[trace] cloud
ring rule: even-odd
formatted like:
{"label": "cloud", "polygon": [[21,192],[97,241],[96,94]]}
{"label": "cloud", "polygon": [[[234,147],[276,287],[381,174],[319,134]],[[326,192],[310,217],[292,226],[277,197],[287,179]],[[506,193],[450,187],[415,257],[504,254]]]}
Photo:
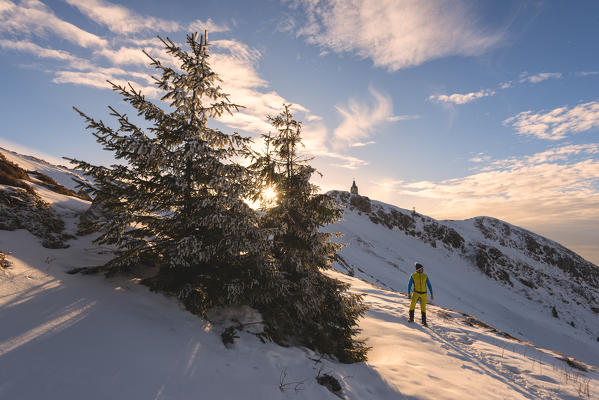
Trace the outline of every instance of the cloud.
{"label": "cloud", "polygon": [[483,153],[479,153],[468,160],[471,162],[480,163],[484,162],[488,162],[491,159],[490,156]]}
{"label": "cloud", "polygon": [[[107,82],[107,80],[124,83],[128,81],[133,81],[135,87],[142,89],[145,95],[154,98],[161,97],[159,92],[155,87],[147,85],[153,83],[153,80],[149,74],[133,71],[124,70],[120,68],[108,67],[101,67],[90,61],[73,55],[66,51],[42,47],[34,43],[25,41],[16,41],[0,39],[0,47],[5,49],[19,51],[29,53],[39,58],[53,59],[64,62],[66,67],[76,70],[60,70],[50,71],[54,74],[53,83],[68,83],[91,86],[96,88],[107,89],[111,89],[111,87]],[[145,83],[141,84],[135,82],[140,80]]]}
{"label": "cloud", "polygon": [[439,102],[458,104],[465,104],[473,101],[480,98],[491,96],[495,95],[496,92],[489,89],[484,89],[477,92],[473,92],[465,94],[438,95],[433,95],[429,96],[429,100]]}
{"label": "cloud", "polygon": [[[491,162],[487,167],[468,176],[434,182],[429,181],[399,182],[392,183],[394,190],[392,195],[410,198],[416,204],[429,204],[423,212],[432,213],[438,218],[468,218],[481,215],[489,215],[515,223],[541,223],[558,219],[565,221],[595,221],[599,220],[599,148],[599,143],[582,145],[570,145],[553,148],[543,152],[520,158],[513,158]],[[389,180],[380,181],[381,190],[388,190]]]}
{"label": "cloud", "polygon": [[116,84],[127,86],[130,84],[137,90],[141,90],[144,96],[156,99],[161,97],[163,94],[157,87],[138,83],[131,79],[125,79],[117,77],[124,76],[129,78],[133,75],[139,77],[145,78],[145,74],[134,73],[113,68],[105,68],[103,69],[97,69],[93,71],[68,71],[62,70],[56,72],[52,82],[59,84],[67,83],[94,87],[100,89],[108,89],[112,90],[112,86],[107,82],[110,81]]}
{"label": "cloud", "polygon": [[347,106],[338,105],[336,108],[343,118],[342,122],[334,131],[335,138],[339,144],[350,144],[357,140],[369,137],[374,133],[376,128],[386,123],[395,122],[401,120],[418,118],[415,116],[397,116],[393,114],[393,106],[391,96],[379,92],[371,87],[369,91],[374,101],[372,102],[364,102],[353,99],[349,99]]}
{"label": "cloud", "polygon": [[599,127],[599,101],[591,101],[591,102],[580,104],[570,109],[566,106],[557,108],[546,113],[529,111],[522,112],[513,117],[507,119],[503,122],[505,126],[510,125],[521,135],[526,135],[548,140],[561,140],[572,134],[587,131]]}
{"label": "cloud", "polygon": [[589,76],[599,75],[599,71],[580,71],[582,72],[578,72],[577,75],[580,76],[584,77]]}
{"label": "cloud", "polygon": [[138,14],[123,6],[114,4],[101,0],[88,0],[84,1],[76,0],[66,0],[67,3],[76,8],[83,14],[87,16],[96,23],[106,26],[111,31],[115,33],[125,35],[146,31],[150,31],[175,32],[183,30],[188,31],[202,31],[206,29],[210,32],[220,32],[228,30],[227,27],[215,24],[209,19],[205,22],[197,20],[185,25],[178,22],[149,16],[143,16]]}
{"label": "cloud", "polygon": [[[265,133],[273,129],[266,119],[266,115],[275,115],[281,112],[284,104],[293,103],[273,90],[265,90],[268,86],[268,82],[259,76],[258,65],[261,55],[259,51],[243,43],[232,40],[217,40],[212,42],[214,46],[213,48],[211,66],[223,81],[221,85],[225,93],[229,93],[231,102],[245,107],[233,115],[223,115],[219,120],[232,127],[255,133]],[[308,120],[313,120],[308,109],[300,104],[294,103],[291,108],[295,112],[303,112]]]}
{"label": "cloud", "polygon": [[[155,87],[148,68],[149,61],[140,48],[169,65],[174,65],[176,60],[164,51],[161,43],[155,38],[145,37],[144,33],[148,28],[166,31],[175,30],[187,30],[190,26],[157,18],[138,15],[125,7],[98,0],[82,2],[67,1],[96,22],[109,28],[108,40],[88,33],[69,23],[61,20],[46,6],[36,1],[25,1],[17,5],[6,0],[0,0],[0,21],[9,21],[8,25],[0,25],[0,49],[31,54],[36,57],[55,61],[58,65],[47,63],[44,67],[45,71],[52,74],[52,83],[82,85],[99,89],[111,89],[107,80],[123,85],[130,83],[147,97],[158,99],[163,93]],[[283,104],[293,103],[292,99],[287,99],[269,88],[269,82],[261,77],[258,70],[262,54],[258,50],[238,41],[218,39],[211,41],[211,67],[222,79],[221,87],[232,102],[244,107],[233,116],[223,115],[218,121],[232,128],[243,130],[251,134],[268,132],[273,127],[266,121],[266,115],[276,115],[282,110]],[[355,157],[330,150],[327,146],[331,134],[321,122],[322,117],[312,114],[304,105],[292,104],[292,111],[311,124],[305,127],[307,150],[312,155],[322,157],[339,167],[353,169],[366,165],[365,161]],[[69,40],[81,47],[92,46],[91,57],[89,51],[81,52],[81,48],[74,48],[73,52],[43,46],[33,40],[48,33],[55,34],[61,39]],[[212,31],[224,31],[226,27],[212,26]],[[403,118],[389,114],[387,118],[391,121]],[[199,29],[201,24],[209,25],[198,20],[192,23]],[[34,35],[29,34],[28,25],[35,26]]]}
{"label": "cloud", "polygon": [[562,73],[557,72],[549,73],[541,73],[534,75],[530,75],[529,76],[527,72],[523,72],[520,76],[520,83],[528,82],[534,84],[550,79],[560,79],[563,77]]}
{"label": "cloud", "polygon": [[[103,48],[95,51],[94,54],[104,57],[112,63],[118,65],[147,65],[150,63],[150,59],[137,47],[134,48],[130,47],[120,47],[119,49]],[[153,48],[144,47],[144,49],[150,54],[154,53]]]}
{"label": "cloud", "polygon": [[318,1],[304,0],[297,3],[306,13],[307,21],[297,32],[298,36],[304,36],[308,42],[338,53],[351,53],[363,58],[370,58],[376,66],[392,71],[421,64],[427,61],[452,55],[460,55],[471,56],[481,54],[499,42],[503,36],[501,32],[487,33],[475,24],[477,17],[473,14],[465,1],[450,2],[445,0],[418,1],[406,0],[332,0]]}
{"label": "cloud", "polygon": [[42,47],[34,43],[26,41],[0,39],[0,47],[11,50],[30,53],[40,58],[46,58],[71,62],[79,62],[83,60],[65,51]]}
{"label": "cloud", "polygon": [[[178,66],[179,62],[171,54],[167,54],[159,40],[143,37],[146,30],[178,31],[206,28],[214,32],[221,32],[229,28],[208,22],[197,20],[187,25],[180,23],[138,14],[121,5],[116,5],[103,0],[90,0],[83,2],[68,0],[66,1],[97,23],[108,27],[110,40],[100,38],[58,18],[47,6],[35,0],[22,1],[19,5],[6,0],[0,0],[0,21],[5,22],[0,28],[0,34],[11,34],[20,38],[16,41],[0,35],[0,48],[32,54],[39,58],[52,59],[64,63],[60,67],[45,66],[46,71],[53,74],[52,81],[58,84],[73,84],[102,89],[111,89],[106,80],[121,84],[132,82],[133,86],[142,90],[143,94],[152,98],[159,98],[162,94],[153,84],[148,65],[150,61],[141,49],[168,65]],[[262,56],[259,51],[236,40],[212,40],[211,65],[223,80],[222,87],[234,103],[245,107],[233,117],[226,115],[221,118],[222,122],[234,128],[242,129],[251,133],[268,131],[271,127],[266,121],[266,115],[279,113],[283,105],[292,102],[272,90],[267,90],[268,82],[258,75],[258,64]],[[39,37],[51,32],[82,47],[94,45],[91,56],[80,57],[63,50],[43,47],[29,39],[31,26],[37,27],[33,31]],[[303,112],[309,120],[316,120],[321,117],[311,115],[306,107],[296,104],[294,110]],[[126,36],[137,32],[137,37]]]}
{"label": "cloud", "polygon": [[29,36],[34,34],[40,37],[45,37],[47,33],[51,32],[59,36],[64,39],[83,47],[105,47],[109,43],[104,39],[81,29],[74,25],[59,18],[45,5],[39,1],[35,0],[23,0],[18,5],[8,0],[3,0],[0,6],[0,33],[8,32],[14,35],[19,34]]}
{"label": "cloud", "polygon": [[302,140],[305,146],[305,150],[308,155],[331,159],[333,160],[330,166],[352,170],[356,170],[365,166],[369,163],[359,158],[334,151],[329,148],[330,140],[330,134],[327,128],[321,123],[317,123],[315,124],[309,124],[304,126]]}
{"label": "cloud", "polygon": [[275,31],[280,32],[290,32],[296,29],[296,22],[294,17],[288,14],[286,14],[282,16],[282,17],[279,21],[276,26]]}
{"label": "cloud", "polygon": [[350,145],[352,147],[362,147],[377,143],[374,141],[368,141],[366,142],[355,142]]}

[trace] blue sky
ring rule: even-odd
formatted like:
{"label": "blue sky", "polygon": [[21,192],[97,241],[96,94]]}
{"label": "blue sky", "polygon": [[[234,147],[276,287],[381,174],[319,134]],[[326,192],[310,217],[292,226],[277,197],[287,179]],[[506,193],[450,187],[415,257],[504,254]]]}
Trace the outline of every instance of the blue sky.
{"label": "blue sky", "polygon": [[101,150],[71,107],[75,105],[92,116],[109,121],[106,105],[128,110],[117,95],[109,90],[105,80],[130,81],[154,99],[160,95],[151,85],[150,71],[140,49],[164,58],[156,34],[182,42],[187,32],[208,29],[213,51],[213,65],[234,101],[247,107],[240,113],[217,123],[225,130],[237,130],[254,138],[269,128],[264,116],[278,113],[283,103],[293,103],[297,118],[303,121],[306,151],[316,157],[313,164],[325,175],[315,180],[323,190],[348,189],[354,177],[363,195],[442,219],[462,219],[482,215],[493,216],[553,238],[599,265],[599,4],[595,1],[449,1],[361,0],[109,2],[102,0],[25,1],[0,0],[0,71],[2,75],[0,146],[57,157],[70,156],[110,164],[110,154]]}

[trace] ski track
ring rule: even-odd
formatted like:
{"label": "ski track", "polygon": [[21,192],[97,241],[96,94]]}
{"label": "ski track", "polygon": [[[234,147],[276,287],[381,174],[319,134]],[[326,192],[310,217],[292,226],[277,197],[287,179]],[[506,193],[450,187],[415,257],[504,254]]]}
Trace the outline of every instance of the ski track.
{"label": "ski track", "polygon": [[[455,351],[458,355],[452,355],[459,359],[461,355],[463,360],[467,360],[475,364],[480,370],[478,372],[494,378],[518,392],[524,396],[531,399],[549,399],[553,397],[543,391],[541,392],[538,387],[532,386],[523,378],[519,374],[511,372],[510,369],[494,361],[488,356],[482,352],[478,351],[471,347],[476,341],[468,338],[454,337],[452,341],[452,336],[447,333],[452,330],[446,327],[435,327],[431,325],[430,329],[433,337],[443,343],[442,347],[446,349]],[[521,389],[527,387],[527,391]],[[462,346],[456,344],[461,342]]]}
{"label": "ski track", "polygon": [[[445,310],[431,303],[427,304],[428,327],[422,327],[416,318],[414,323],[406,322],[409,303],[406,294],[381,288],[372,287],[355,292],[368,294],[366,301],[371,308],[368,312],[369,317],[385,319],[410,329],[415,329],[425,334],[438,343],[448,356],[461,362],[461,368],[491,378],[525,399],[540,400],[561,398],[566,399],[586,399],[584,395],[574,396],[544,385],[549,384],[563,386],[559,379],[561,361],[555,358],[556,353],[536,348],[528,343],[506,338],[488,328],[464,325],[467,317],[454,311]],[[563,382],[564,389],[569,385],[571,389],[587,378],[591,381],[590,387],[594,388],[598,377],[597,370],[593,368],[585,374],[580,374],[579,382]],[[440,379],[432,372],[427,375],[431,382]],[[393,301],[389,303],[389,296],[394,297]],[[421,398],[434,398],[426,395]],[[419,306],[416,307],[418,318]],[[528,363],[531,368],[524,368]],[[577,374],[574,370],[570,374]],[[565,372],[568,367],[563,367]]]}

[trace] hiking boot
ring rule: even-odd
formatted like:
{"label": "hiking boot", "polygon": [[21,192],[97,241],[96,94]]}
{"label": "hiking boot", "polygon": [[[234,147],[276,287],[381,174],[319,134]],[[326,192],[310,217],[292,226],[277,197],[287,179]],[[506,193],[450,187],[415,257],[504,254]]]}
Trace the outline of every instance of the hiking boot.
{"label": "hiking boot", "polygon": [[414,310],[409,310],[409,322],[414,322]]}
{"label": "hiking boot", "polygon": [[422,321],[422,325],[428,327],[428,325],[426,319],[426,312],[421,312]]}

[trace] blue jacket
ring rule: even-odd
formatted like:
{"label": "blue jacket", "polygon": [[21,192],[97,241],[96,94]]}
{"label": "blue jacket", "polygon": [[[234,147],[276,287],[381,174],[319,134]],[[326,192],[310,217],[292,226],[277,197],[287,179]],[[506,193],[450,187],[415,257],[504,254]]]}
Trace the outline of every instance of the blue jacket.
{"label": "blue jacket", "polygon": [[[433,290],[430,282],[430,278],[427,277],[426,284],[430,293],[432,297],[433,295]],[[411,275],[410,278],[408,286],[408,294],[410,294],[412,289],[412,287],[414,284],[413,278]]]}

